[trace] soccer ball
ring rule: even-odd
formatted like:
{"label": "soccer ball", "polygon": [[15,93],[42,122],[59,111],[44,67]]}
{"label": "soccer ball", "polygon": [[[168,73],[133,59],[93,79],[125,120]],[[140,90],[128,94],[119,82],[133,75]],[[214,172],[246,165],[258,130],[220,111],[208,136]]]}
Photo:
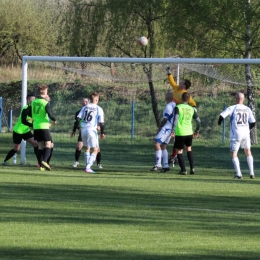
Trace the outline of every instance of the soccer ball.
{"label": "soccer ball", "polygon": [[145,36],[141,36],[138,40],[138,43],[139,45],[144,47],[145,46],[148,44],[148,40]]}

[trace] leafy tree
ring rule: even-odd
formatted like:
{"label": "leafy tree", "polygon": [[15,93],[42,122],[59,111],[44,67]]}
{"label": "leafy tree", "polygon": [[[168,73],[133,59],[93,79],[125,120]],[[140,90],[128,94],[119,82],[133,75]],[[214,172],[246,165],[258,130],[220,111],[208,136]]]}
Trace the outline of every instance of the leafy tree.
{"label": "leafy tree", "polygon": [[6,62],[9,63],[10,52],[14,56],[16,60],[21,60],[23,55],[45,55],[50,54],[53,49],[55,43],[54,36],[55,38],[54,27],[50,16],[49,18],[47,6],[43,9],[39,10],[32,0],[14,0],[10,1],[6,0],[0,0],[0,17],[1,15],[0,24],[0,59],[7,58]]}
{"label": "leafy tree", "polygon": [[[248,59],[254,56],[257,57],[260,47],[260,19],[260,1],[240,0],[216,0],[212,1],[198,0],[181,0],[177,6],[172,6],[172,8],[177,8],[184,12],[178,12],[177,16],[172,17],[170,25],[174,25],[171,30],[175,31],[174,35],[180,32],[180,36],[188,46],[191,42],[196,49],[197,56],[211,57],[240,58]],[[245,77],[247,85],[247,92],[248,104],[255,115],[254,92],[252,74],[250,65],[245,64]],[[252,131],[252,141],[256,144],[256,131]]]}
{"label": "leafy tree", "polygon": [[[103,2],[106,12],[106,27],[109,28],[106,32],[106,50],[109,56],[146,57],[157,57],[164,56],[164,36],[161,27],[167,17],[172,14],[172,10],[167,9],[168,1],[164,0],[156,1],[158,0],[127,0],[123,1],[115,0],[107,0]],[[153,80],[153,64],[143,64],[143,71],[147,76],[151,97],[152,107],[157,126],[159,126],[160,122],[160,118],[158,108],[158,103],[156,98]],[[142,48],[137,46],[137,39],[142,35],[147,37],[149,41],[148,45]]]}

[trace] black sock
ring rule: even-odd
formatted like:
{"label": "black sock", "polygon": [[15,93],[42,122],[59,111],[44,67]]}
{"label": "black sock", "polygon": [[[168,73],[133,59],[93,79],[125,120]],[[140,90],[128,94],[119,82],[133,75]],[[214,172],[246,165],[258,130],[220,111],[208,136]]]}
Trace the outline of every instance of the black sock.
{"label": "black sock", "polygon": [[34,147],[34,152],[36,156],[39,166],[41,163],[40,159],[38,155],[38,147]]}
{"label": "black sock", "polygon": [[13,148],[12,150],[9,151],[4,161],[5,162],[9,160],[9,159],[13,157],[16,152]]}
{"label": "black sock", "polygon": [[101,163],[101,152],[98,152],[96,159],[98,165],[99,164]]}
{"label": "black sock", "polygon": [[40,166],[41,164],[41,163],[43,160],[43,153],[44,151],[39,149],[38,147],[38,159],[40,162]]}
{"label": "black sock", "polygon": [[53,148],[51,148],[50,156],[48,157],[47,162],[49,164],[52,156],[53,150]]}
{"label": "black sock", "polygon": [[186,172],[186,170],[184,158],[183,154],[179,154],[177,155],[178,159],[179,165],[181,169],[181,172]]}
{"label": "black sock", "polygon": [[193,152],[192,151],[188,151],[187,154],[188,159],[190,164],[190,168],[191,170],[194,169],[194,163]]}
{"label": "black sock", "polygon": [[45,149],[44,147],[43,160],[44,162],[48,162],[47,161],[51,153],[51,148],[47,147]]}
{"label": "black sock", "polygon": [[81,150],[76,149],[75,152],[75,161],[77,161],[78,162],[81,154]]}

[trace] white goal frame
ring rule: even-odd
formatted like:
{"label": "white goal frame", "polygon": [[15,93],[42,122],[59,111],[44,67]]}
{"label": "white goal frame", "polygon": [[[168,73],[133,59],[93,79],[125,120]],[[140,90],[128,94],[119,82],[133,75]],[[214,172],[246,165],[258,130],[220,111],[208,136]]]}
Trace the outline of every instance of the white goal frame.
{"label": "white goal frame", "polygon": [[[22,63],[22,85],[21,106],[22,109],[26,105],[27,87],[27,79],[28,61],[38,61],[45,62],[43,61],[53,62],[80,62],[103,63],[151,63],[180,64],[184,63],[203,64],[260,64],[260,59],[241,59],[227,58],[229,59],[223,58],[178,58],[180,57],[172,58],[123,58],[101,57],[76,57],[54,56],[23,56]],[[21,164],[26,165],[26,142],[22,141],[21,145],[20,156],[20,160]]]}

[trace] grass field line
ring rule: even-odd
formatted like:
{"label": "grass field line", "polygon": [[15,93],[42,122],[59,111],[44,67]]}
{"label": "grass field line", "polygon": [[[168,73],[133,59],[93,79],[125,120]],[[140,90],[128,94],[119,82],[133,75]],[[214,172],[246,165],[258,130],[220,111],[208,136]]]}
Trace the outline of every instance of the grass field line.
{"label": "grass field line", "polygon": [[[134,205],[130,205],[127,203],[120,202],[104,201],[97,200],[93,200],[91,201],[86,201],[87,204],[92,204],[105,205],[126,206],[134,208],[139,207],[143,207],[151,209],[151,208],[160,210],[161,209],[175,210],[186,211],[197,211],[215,213],[223,214],[242,215],[253,215],[260,216],[260,212],[250,212],[246,211],[228,210],[219,209],[201,208],[192,207],[172,206],[161,206],[150,204]],[[49,201],[53,202],[58,201],[64,201],[64,199],[50,198],[49,197],[33,196],[35,197],[23,195],[23,198],[27,198],[31,199]],[[12,194],[7,193],[0,193],[1,198],[9,198],[13,199],[17,197],[15,196],[10,195]],[[75,202],[79,203],[83,200],[67,199],[66,198],[66,202]]]}

